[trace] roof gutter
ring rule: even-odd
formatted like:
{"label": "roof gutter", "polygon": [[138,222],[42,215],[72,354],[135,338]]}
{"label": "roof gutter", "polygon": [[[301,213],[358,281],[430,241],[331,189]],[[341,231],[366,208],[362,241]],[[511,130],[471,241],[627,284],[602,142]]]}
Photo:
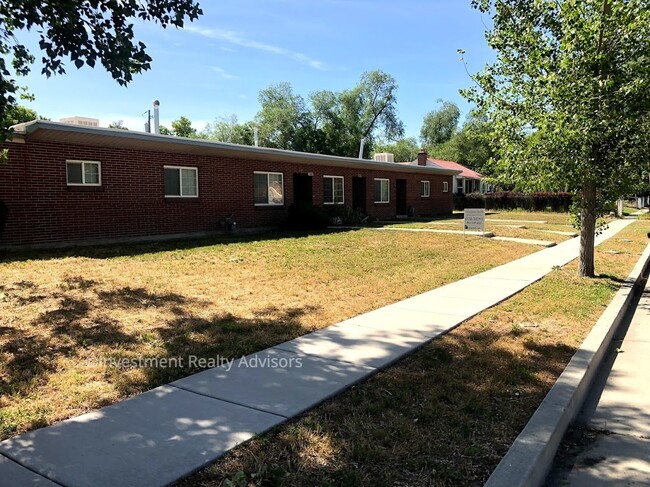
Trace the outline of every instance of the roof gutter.
{"label": "roof gutter", "polygon": [[413,172],[453,176],[461,173],[457,170],[405,165],[321,154],[317,154],[259,147],[148,133],[107,128],[87,127],[55,122],[38,120],[14,126],[14,133],[27,139],[66,142],[70,144],[120,147],[152,151],[165,151],[203,154],[250,159],[287,162],[355,168],[360,168],[400,172]]}

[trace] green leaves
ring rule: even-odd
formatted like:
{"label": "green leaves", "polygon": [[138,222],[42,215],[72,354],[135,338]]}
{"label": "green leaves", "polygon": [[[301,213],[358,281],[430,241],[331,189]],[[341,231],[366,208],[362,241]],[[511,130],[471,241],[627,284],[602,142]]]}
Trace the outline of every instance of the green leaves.
{"label": "green leaves", "polygon": [[444,101],[441,107],[428,113],[424,118],[423,125],[421,129],[420,136],[422,143],[427,146],[439,145],[449,141],[456,132],[460,115],[460,110],[456,104],[448,101]]}
{"label": "green leaves", "polygon": [[294,93],[289,83],[278,84],[261,91],[259,97],[261,108],[256,117],[262,145],[269,147],[300,151],[353,157],[357,156],[361,139],[366,138],[364,153],[366,157],[372,152],[375,136],[379,134],[390,140],[403,136],[403,126],[397,115],[396,101],[397,83],[393,77],[380,71],[374,71],[363,74],[359,83],[351,89],[335,92],[326,90],[312,93],[307,101],[300,95]]}
{"label": "green leaves", "polygon": [[[141,42],[134,42],[133,19],[156,22],[163,27],[170,25],[181,28],[186,20],[193,21],[201,15],[202,11],[195,0],[159,0],[143,2],[132,0],[118,2],[111,0],[0,0],[0,16],[2,23],[0,30],[0,50],[3,54],[12,53],[13,57],[12,68],[17,75],[25,76],[36,58],[16,39],[21,30],[37,30],[40,34],[39,46],[42,52],[42,74],[48,76],[66,73],[65,60],[70,59],[78,69],[87,64],[93,68],[99,60],[103,66],[119,84],[126,85],[133,79],[133,75],[149,69],[152,59],[146,52],[146,46]],[[0,82],[0,118],[5,118],[5,113],[15,101],[12,94],[17,92],[18,88],[2,60],[0,67],[2,78]],[[0,143],[8,137],[7,127],[0,128]]]}
{"label": "green leaves", "polygon": [[495,167],[499,172],[501,182],[515,188],[565,190],[580,194],[585,186],[595,182],[597,190],[596,213],[604,211],[614,199],[639,187],[650,159],[649,137],[650,99],[650,0],[477,0],[472,4],[481,11],[493,13],[493,28],[486,35],[489,43],[497,52],[497,61],[474,77],[477,87],[462,92],[492,124],[491,140],[497,151]]}

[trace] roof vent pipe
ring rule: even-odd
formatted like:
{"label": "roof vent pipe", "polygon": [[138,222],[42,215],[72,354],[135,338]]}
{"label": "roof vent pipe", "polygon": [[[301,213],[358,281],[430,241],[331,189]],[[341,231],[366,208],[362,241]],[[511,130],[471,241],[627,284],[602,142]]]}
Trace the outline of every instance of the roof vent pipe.
{"label": "roof vent pipe", "polygon": [[160,134],[159,117],[159,109],[160,103],[157,99],[153,101],[154,115],[153,117],[154,121],[154,134]]}
{"label": "roof vent pipe", "polygon": [[365,138],[362,137],[360,142],[360,146],[358,158],[361,159],[363,159],[363,154],[365,143]]}
{"label": "roof vent pipe", "polygon": [[259,141],[258,127],[255,126],[253,129],[254,133],[254,146],[257,147],[258,147]]}

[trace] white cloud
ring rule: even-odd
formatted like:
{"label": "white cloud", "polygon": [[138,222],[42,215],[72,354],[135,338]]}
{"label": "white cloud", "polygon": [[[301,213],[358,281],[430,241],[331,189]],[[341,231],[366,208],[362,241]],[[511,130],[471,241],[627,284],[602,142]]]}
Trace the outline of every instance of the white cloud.
{"label": "white cloud", "polygon": [[325,64],[302,53],[283,48],[278,46],[249,39],[236,32],[220,29],[204,28],[191,25],[184,28],[188,31],[210,39],[216,39],[224,41],[234,45],[288,57],[302,64],[304,64],[318,70],[326,70]]}
{"label": "white cloud", "polygon": [[223,69],[219,67],[215,66],[211,66],[211,70],[219,75],[221,78],[234,80],[235,79],[239,79],[239,77],[230,73]]}

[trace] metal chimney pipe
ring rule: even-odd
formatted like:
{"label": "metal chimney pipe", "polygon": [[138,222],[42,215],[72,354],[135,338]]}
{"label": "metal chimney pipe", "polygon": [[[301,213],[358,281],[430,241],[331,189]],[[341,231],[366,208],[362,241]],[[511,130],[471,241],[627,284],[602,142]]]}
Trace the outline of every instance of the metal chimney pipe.
{"label": "metal chimney pipe", "polygon": [[257,147],[258,147],[259,142],[258,127],[254,127],[254,146]]}
{"label": "metal chimney pipe", "polygon": [[160,103],[157,99],[153,101],[154,115],[154,133],[156,134],[160,134],[159,117],[159,109]]}
{"label": "metal chimney pipe", "polygon": [[365,138],[361,138],[360,145],[359,153],[358,157],[359,159],[363,159],[363,154],[365,143]]}

